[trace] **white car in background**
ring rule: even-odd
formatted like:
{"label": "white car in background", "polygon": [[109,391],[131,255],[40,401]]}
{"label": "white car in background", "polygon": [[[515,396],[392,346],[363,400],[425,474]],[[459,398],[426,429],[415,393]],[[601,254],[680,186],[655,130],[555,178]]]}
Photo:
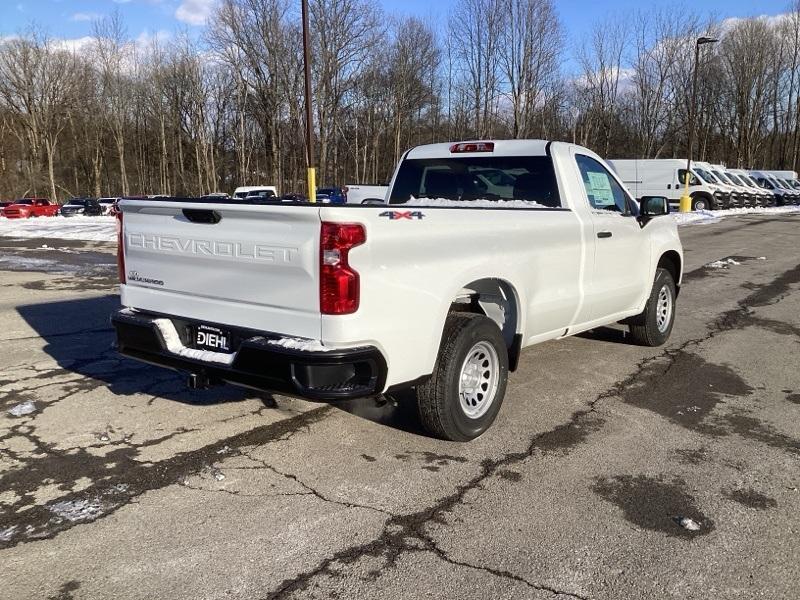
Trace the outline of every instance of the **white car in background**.
{"label": "white car in background", "polygon": [[103,216],[111,215],[113,207],[120,199],[119,197],[105,197],[98,200],[101,206]]}
{"label": "white car in background", "polygon": [[385,202],[389,187],[376,185],[349,184],[345,186],[344,190],[347,204],[363,204],[365,200],[381,200]]}
{"label": "white car in background", "polygon": [[234,200],[245,200],[248,196],[271,197],[275,197],[277,200],[277,188],[274,186],[242,186],[235,189],[231,198]]}

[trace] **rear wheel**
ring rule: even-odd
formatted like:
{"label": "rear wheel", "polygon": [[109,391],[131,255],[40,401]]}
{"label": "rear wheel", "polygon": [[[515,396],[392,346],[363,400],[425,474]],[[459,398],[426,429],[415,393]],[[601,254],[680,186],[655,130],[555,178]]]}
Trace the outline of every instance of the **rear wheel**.
{"label": "rear wheel", "polygon": [[417,398],[420,420],[427,431],[433,435],[450,441],[469,441],[483,434],[494,421],[500,409],[505,393],[508,375],[508,352],[499,329],[492,320],[482,315],[456,312],[449,315],[446,322],[437,361],[431,378],[417,389]]}
{"label": "rear wheel", "polygon": [[631,339],[637,344],[647,346],[660,346],[666,342],[670,336],[674,324],[675,314],[676,286],[673,278],[669,271],[658,267],[652,290],[643,312],[632,319],[628,321],[630,330]]}

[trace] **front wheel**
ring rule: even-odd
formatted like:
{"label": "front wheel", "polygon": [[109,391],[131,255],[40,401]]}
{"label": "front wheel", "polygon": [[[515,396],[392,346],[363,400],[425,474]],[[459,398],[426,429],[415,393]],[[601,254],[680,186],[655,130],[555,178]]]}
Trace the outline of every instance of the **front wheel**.
{"label": "front wheel", "polygon": [[670,272],[662,268],[657,268],[655,279],[649,298],[642,313],[628,321],[631,337],[634,343],[645,346],[659,346],[665,343],[670,336],[675,321],[676,288],[674,280]]}
{"label": "front wheel", "polygon": [[711,208],[711,204],[709,200],[702,196],[692,197],[692,210],[696,211],[701,210],[707,210]]}
{"label": "front wheel", "polygon": [[504,398],[508,375],[508,352],[499,328],[492,320],[482,315],[457,312],[449,315],[446,322],[438,356],[431,379],[417,387],[417,398],[420,420],[427,431],[438,438],[454,441],[469,441],[483,434],[495,420]]}

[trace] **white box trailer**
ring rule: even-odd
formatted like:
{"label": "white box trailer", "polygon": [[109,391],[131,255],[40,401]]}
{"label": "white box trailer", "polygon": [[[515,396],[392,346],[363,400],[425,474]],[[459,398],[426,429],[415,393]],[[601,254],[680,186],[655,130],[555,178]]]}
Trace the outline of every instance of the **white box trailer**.
{"label": "white box trailer", "polygon": [[[671,205],[678,205],[684,192],[687,161],[683,159],[616,159],[607,161],[614,169],[631,192],[638,199],[647,196],[662,196],[667,198]],[[689,192],[692,199],[692,210],[699,210],[725,208],[729,207],[730,195],[716,183],[702,178],[693,167],[689,183]]]}

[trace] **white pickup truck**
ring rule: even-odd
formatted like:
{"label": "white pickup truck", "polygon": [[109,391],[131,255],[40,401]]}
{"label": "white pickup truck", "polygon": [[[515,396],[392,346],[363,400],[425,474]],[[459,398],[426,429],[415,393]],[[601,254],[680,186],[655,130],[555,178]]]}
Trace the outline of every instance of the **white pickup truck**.
{"label": "white pickup truck", "polygon": [[246,204],[241,201],[202,201],[190,199],[121,201],[119,257],[122,310],[112,316],[121,354],[188,373],[191,387],[225,382],[321,401],[379,395],[414,387],[422,423],[434,436],[465,442],[483,433],[495,419],[522,348],[616,322],[627,323],[634,343],[662,345],[671,333],[683,264],[681,243],[665,197],[644,197],[638,205],[599,156],[578,145],[532,140],[436,144],[408,150],[396,169],[385,205]]}

